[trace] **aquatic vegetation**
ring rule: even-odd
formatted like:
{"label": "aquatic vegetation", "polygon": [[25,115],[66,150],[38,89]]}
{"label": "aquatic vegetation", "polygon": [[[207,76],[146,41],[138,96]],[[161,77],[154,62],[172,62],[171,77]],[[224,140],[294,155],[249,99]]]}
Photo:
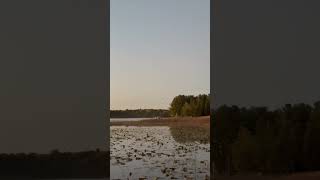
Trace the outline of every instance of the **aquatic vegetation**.
{"label": "aquatic vegetation", "polygon": [[[180,130],[173,129],[173,131],[178,132],[174,136],[170,127],[137,127],[131,126],[127,127],[123,126],[111,126],[111,168],[111,179],[169,179],[205,179],[209,177],[210,147],[208,143],[205,143],[205,133],[201,132],[201,139],[197,141],[176,141],[176,139],[185,139],[185,137],[181,138],[179,136]],[[192,136],[195,140],[196,135]],[[202,131],[204,129],[198,129]]]}

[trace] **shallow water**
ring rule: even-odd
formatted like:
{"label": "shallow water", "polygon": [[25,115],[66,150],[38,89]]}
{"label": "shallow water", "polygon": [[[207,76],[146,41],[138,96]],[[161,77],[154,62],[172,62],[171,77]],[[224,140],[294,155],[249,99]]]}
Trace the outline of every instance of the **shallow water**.
{"label": "shallow water", "polygon": [[137,179],[141,178],[150,179],[205,179],[209,177],[210,147],[208,143],[202,144],[196,141],[184,143],[178,143],[173,137],[169,127],[139,127],[111,126],[111,142],[110,179]]}

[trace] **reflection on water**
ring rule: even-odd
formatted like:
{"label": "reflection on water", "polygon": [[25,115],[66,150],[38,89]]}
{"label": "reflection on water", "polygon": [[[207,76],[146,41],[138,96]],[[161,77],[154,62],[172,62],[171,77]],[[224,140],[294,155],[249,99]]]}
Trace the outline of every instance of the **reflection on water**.
{"label": "reflection on water", "polygon": [[190,143],[199,142],[202,144],[206,144],[210,143],[210,130],[209,128],[199,127],[170,127],[170,131],[172,136],[173,136],[174,140],[180,143]]}
{"label": "reflection on water", "polygon": [[[186,129],[163,127],[129,127],[111,126],[111,156],[110,165],[111,179],[137,179],[141,178],[150,179],[209,179],[209,166],[210,148],[208,138],[209,138],[209,133],[201,129],[192,128],[192,134],[188,133],[191,129]],[[190,136],[190,140],[187,140],[186,136]],[[198,131],[199,135],[195,135]],[[205,137],[207,133],[208,137]]]}

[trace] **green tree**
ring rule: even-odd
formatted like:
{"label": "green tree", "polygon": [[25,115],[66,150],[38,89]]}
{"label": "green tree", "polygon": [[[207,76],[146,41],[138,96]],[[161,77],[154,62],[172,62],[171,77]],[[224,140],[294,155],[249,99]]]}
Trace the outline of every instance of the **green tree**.
{"label": "green tree", "polygon": [[182,95],[181,95],[174,97],[174,98],[171,103],[170,106],[170,111],[173,116],[181,116],[182,108],[186,101],[186,96]]}

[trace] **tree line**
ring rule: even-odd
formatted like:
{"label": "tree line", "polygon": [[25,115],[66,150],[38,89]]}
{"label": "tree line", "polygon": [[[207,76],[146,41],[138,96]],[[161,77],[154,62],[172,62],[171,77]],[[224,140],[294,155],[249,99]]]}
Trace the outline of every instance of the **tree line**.
{"label": "tree line", "polygon": [[210,115],[210,95],[202,94],[201,94],[197,96],[189,95],[179,95],[175,97],[172,101],[170,105],[170,112],[172,116],[205,116]]}
{"label": "tree line", "polygon": [[245,173],[256,172],[268,174],[281,173],[290,173],[302,171],[309,171],[320,170],[320,101],[311,106],[303,103],[297,104],[287,104],[275,110],[269,110],[265,107],[240,108],[237,106],[227,106],[225,105],[213,110],[211,120],[213,131],[212,144],[213,142],[213,157],[216,170],[218,174],[232,175],[238,173]]}
{"label": "tree line", "polygon": [[140,109],[130,110],[126,109],[128,110],[111,110],[110,113],[110,117],[113,118],[145,118],[162,117],[166,117],[170,116],[170,114],[168,110],[162,109]]}
{"label": "tree line", "polygon": [[206,116],[210,115],[210,95],[202,94],[201,94],[197,96],[191,95],[179,95],[173,98],[172,102],[171,102],[169,110],[167,109],[138,109],[128,110],[130,109],[122,110],[111,110],[110,113],[110,117],[113,118],[148,118],[159,117],[182,116]]}

